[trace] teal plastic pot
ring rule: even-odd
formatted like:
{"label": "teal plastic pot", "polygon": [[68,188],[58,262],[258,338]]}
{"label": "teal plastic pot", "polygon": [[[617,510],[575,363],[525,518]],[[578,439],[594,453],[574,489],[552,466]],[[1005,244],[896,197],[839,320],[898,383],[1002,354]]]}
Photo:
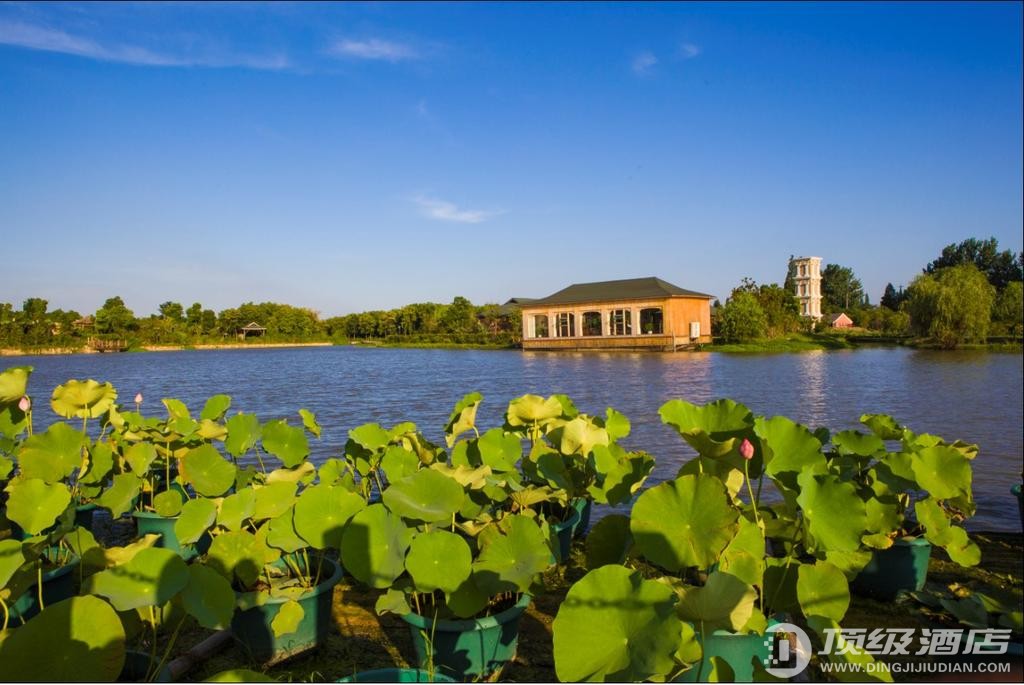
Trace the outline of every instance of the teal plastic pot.
{"label": "teal plastic pot", "polygon": [[901,591],[919,591],[923,589],[926,581],[932,545],[924,537],[898,538],[888,550],[875,550],[871,560],[854,580],[853,589],[859,593],[884,599],[893,599]]}
{"label": "teal plastic pot", "polygon": [[1016,484],[1011,489],[1011,493],[1016,497],[1018,505],[1019,514],[1021,521],[1022,529],[1024,529],[1024,494],[1022,494],[1022,484]]}
{"label": "teal plastic pot", "polygon": [[[727,662],[734,672],[734,682],[754,682],[753,658],[757,657],[763,663],[771,657],[771,640],[764,634],[738,634],[730,631],[718,630],[706,636],[702,643],[704,649],[702,660],[680,676],[675,682],[697,682],[699,677],[700,681],[706,681],[711,671],[710,658],[716,656]],[[775,625],[777,621],[769,619],[768,626]]]}
{"label": "teal plastic pot", "polygon": [[161,536],[155,546],[172,550],[187,561],[208,550],[212,540],[208,534],[204,534],[197,543],[184,545],[179,542],[174,529],[178,517],[164,517],[152,512],[133,512],[133,516],[136,521],[139,537],[149,534],[157,534]]}
{"label": "teal plastic pot", "polygon": [[329,558],[323,558],[322,573],[326,578],[308,592],[295,599],[305,612],[295,632],[278,637],[274,635],[271,624],[287,598],[269,598],[261,605],[242,610],[236,609],[230,624],[235,640],[257,661],[262,663],[275,662],[316,647],[325,641],[331,626],[331,614],[333,590],[343,577],[341,566]]}
{"label": "teal plastic pot", "polygon": [[[72,554],[66,564],[43,573],[42,578],[42,596],[45,607],[76,595],[76,586],[77,574],[72,572],[78,567],[80,559]],[[9,607],[11,620],[19,619],[23,621],[28,621],[40,612],[38,584],[33,584]],[[52,549],[47,551],[48,555],[54,553]],[[19,625],[15,622],[10,625]]]}
{"label": "teal plastic pot", "polygon": [[571,506],[579,513],[580,518],[577,524],[573,529],[572,536],[575,539],[580,539],[584,537],[589,529],[593,502],[589,499],[583,498],[577,498],[571,501]]}
{"label": "teal plastic pot", "polygon": [[412,613],[401,616],[409,626],[419,668],[427,668],[432,652],[434,672],[461,681],[474,680],[494,674],[515,658],[521,617],[533,599],[529,594],[523,594],[519,601],[512,607],[493,616],[466,620],[435,620]]}
{"label": "teal plastic pot", "polygon": [[168,683],[173,681],[169,668],[166,664],[154,674],[155,664],[150,654],[128,649],[125,653],[125,663],[116,682],[145,682]]}
{"label": "teal plastic pot", "polygon": [[361,672],[348,677],[336,680],[337,683],[420,683],[441,682],[448,683],[456,681],[440,673],[431,673],[422,669],[411,669],[387,668]]}
{"label": "teal plastic pot", "polygon": [[554,524],[549,525],[553,536],[557,541],[556,549],[552,553],[550,560],[551,564],[561,563],[569,559],[571,550],[571,546],[575,531],[579,525],[581,517],[580,512],[574,508],[569,508],[570,515],[567,520]]}

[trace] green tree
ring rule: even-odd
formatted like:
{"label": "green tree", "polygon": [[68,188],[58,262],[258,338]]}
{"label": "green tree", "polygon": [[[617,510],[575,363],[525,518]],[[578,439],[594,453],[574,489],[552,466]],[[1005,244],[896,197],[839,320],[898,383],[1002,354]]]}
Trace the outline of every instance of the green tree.
{"label": "green tree", "polygon": [[792,292],[775,284],[761,284],[753,294],[765,315],[767,334],[770,338],[780,336],[800,330],[801,324],[798,301]]}
{"label": "green tree", "polygon": [[953,348],[966,342],[984,342],[988,334],[995,292],[985,275],[973,264],[967,264],[944,268],[933,274],[923,274],[917,277],[908,289],[907,309],[910,315],[912,328],[917,334],[928,336],[943,348]]}
{"label": "green tree", "polygon": [[1024,284],[1020,281],[1010,281],[997,296],[993,309],[993,322],[997,323],[1002,332],[1009,335],[1021,336],[1024,331]]}
{"label": "green tree", "polygon": [[168,301],[159,305],[159,312],[161,317],[175,323],[179,323],[185,321],[185,318],[183,306],[179,303]]}
{"label": "green tree", "polygon": [[122,334],[137,328],[137,323],[133,312],[127,308],[121,297],[116,296],[106,300],[104,304],[95,314],[95,321],[96,329],[99,333],[110,334]]}
{"label": "green tree", "polygon": [[887,284],[880,302],[880,306],[895,312],[899,310],[900,306],[904,299],[902,292],[898,292],[892,284],[893,283],[887,283]]}
{"label": "green tree", "polygon": [[726,342],[743,342],[763,338],[767,335],[768,327],[767,317],[753,293],[740,288],[733,291],[732,295],[720,309],[716,318],[718,327],[717,334]]}
{"label": "green tree", "polygon": [[939,258],[925,266],[925,273],[933,274],[945,268],[971,263],[984,273],[989,283],[998,289],[1002,289],[1010,282],[1024,280],[1024,270],[1022,266],[1024,255],[1016,254],[1009,250],[999,251],[997,238],[992,237],[986,240],[970,238],[958,244],[946,245]]}
{"label": "green tree", "polygon": [[479,327],[476,317],[475,307],[464,297],[456,296],[451,305],[447,306],[441,317],[440,326],[443,331],[449,333],[462,333],[474,331]]}
{"label": "green tree", "polygon": [[861,305],[864,296],[863,289],[860,280],[856,278],[852,269],[836,264],[827,264],[821,274],[821,289],[823,305],[823,311],[838,311],[845,310]]}
{"label": "green tree", "polygon": [[792,254],[789,260],[787,272],[783,287],[787,291],[795,296],[796,294],[796,266],[793,261],[794,257]]}

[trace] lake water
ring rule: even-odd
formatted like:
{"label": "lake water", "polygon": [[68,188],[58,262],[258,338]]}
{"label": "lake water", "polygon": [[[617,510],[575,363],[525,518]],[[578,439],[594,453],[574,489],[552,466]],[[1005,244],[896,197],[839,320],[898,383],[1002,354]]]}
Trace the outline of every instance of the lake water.
{"label": "lake water", "polygon": [[139,353],[135,354],[11,357],[0,361],[1,367],[26,364],[36,367],[29,386],[38,403],[37,428],[54,417],[44,400],[56,385],[70,378],[92,378],[113,383],[127,406],[138,391],[144,395],[143,413],[165,415],[159,399],[176,396],[197,412],[210,394],[225,393],[233,397],[232,411],[254,412],[264,419],[289,416],[296,420],[298,407],[314,411],[324,429],[322,441],[313,441],[314,461],[339,453],[351,428],[372,420],[388,427],[401,421],[414,421],[430,440],[443,445],[443,426],[454,403],[469,391],[480,391],[485,397],[476,422],[481,427],[499,426],[508,400],[525,393],[569,395],[581,410],[595,415],[611,405],[631,419],[634,431],[623,443],[631,449],[645,449],[658,459],[651,483],[667,479],[693,454],[671,428],[662,424],[656,410],[668,399],[682,398],[697,404],[727,396],[764,415],[782,414],[812,427],[825,425],[834,431],[857,426],[861,413],[890,413],[911,429],[979,444],[981,450],[974,465],[974,490],[979,512],[968,526],[975,530],[1019,531],[1017,504],[1007,490],[1020,480],[1024,450],[1024,365],[1020,354],[921,351],[891,348],[767,355],[612,353],[563,353],[324,347]]}

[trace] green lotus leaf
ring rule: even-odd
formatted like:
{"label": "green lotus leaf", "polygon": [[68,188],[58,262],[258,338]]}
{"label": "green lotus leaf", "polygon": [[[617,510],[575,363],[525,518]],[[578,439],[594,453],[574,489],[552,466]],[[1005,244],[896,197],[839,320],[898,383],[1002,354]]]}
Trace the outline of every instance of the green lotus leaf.
{"label": "green lotus leaf", "polygon": [[754,604],[757,594],[754,588],[733,575],[719,571],[710,573],[704,587],[685,587],[677,607],[678,614],[682,619],[703,627],[703,631],[723,630],[738,631],[747,623],[754,611]]}
{"label": "green lotus leaf", "polygon": [[160,607],[184,589],[189,581],[188,566],[176,552],[162,548],[148,548],[140,551],[127,562],[96,574],[87,579],[84,589],[89,593],[106,597],[119,612],[142,607]]}
{"label": "green lotus leaf", "polygon": [[948,499],[960,496],[970,497],[972,474],[970,461],[961,451],[949,446],[936,445],[916,451],[912,456],[911,464],[917,483],[932,496],[939,499]]}
{"label": "green lotus leaf", "polygon": [[954,562],[966,567],[978,565],[981,555],[978,545],[970,540],[966,531],[961,527],[952,525],[947,515],[937,501],[933,497],[915,502],[915,511],[918,521],[925,529],[925,536],[928,541],[944,548]]}
{"label": "green lotus leaf", "polygon": [[450,448],[454,443],[456,438],[463,432],[474,429],[476,416],[479,406],[483,399],[482,395],[476,391],[464,396],[455,406],[445,426],[446,443]]}
{"label": "green lotus leaf", "polygon": [[[760,440],[766,473],[772,478],[784,473],[795,474],[807,468],[816,473],[824,473],[827,469],[827,462],[822,450],[822,444],[806,427],[796,423],[784,416],[777,416],[770,419],[762,417],[755,418],[754,431]],[[792,488],[795,484],[795,475],[785,484]]]}
{"label": "green lotus leaf", "polygon": [[36,433],[25,440],[18,451],[18,461],[21,474],[27,478],[37,478],[50,483],[55,483],[71,475],[82,464],[82,448],[84,441],[82,433],[65,423],[55,423],[42,433]]}
{"label": "green lotus leaf", "polygon": [[291,469],[277,469],[266,475],[266,484],[281,482],[307,484],[313,481],[316,476],[316,467],[308,461],[304,461],[298,466]]}
{"label": "green lotus leaf", "polygon": [[387,448],[380,462],[380,466],[389,482],[395,482],[415,472],[419,468],[421,463],[417,455],[401,446],[393,445]]}
{"label": "green lotus leaf", "polygon": [[606,429],[583,417],[576,417],[567,422],[552,433],[552,438],[557,441],[562,454],[577,454],[587,456],[598,445],[608,445],[610,439]]}
{"label": "green lotus leaf", "polygon": [[93,596],[78,596],[48,605],[35,617],[0,641],[0,682],[115,682],[123,669],[125,656],[125,632],[118,615],[107,602]]}
{"label": "green lotus leaf", "polygon": [[216,519],[217,511],[215,502],[207,499],[198,498],[186,501],[182,507],[180,515],[174,525],[175,536],[181,544],[192,544],[198,541],[213,525]]}
{"label": "green lotus leaf", "polygon": [[235,609],[234,592],[229,582],[221,575],[215,571],[200,564],[188,565],[188,582],[181,594],[182,602],[186,612],[195,619],[202,627],[213,630],[223,629],[229,626]]}
{"label": "green lotus leaf", "polygon": [[821,656],[835,666],[829,671],[839,682],[894,682],[891,673],[885,662],[875,660],[869,652],[844,638],[839,624],[834,620],[820,616],[811,616],[807,618],[807,625],[825,642],[829,631],[836,636],[834,645],[829,654]]}
{"label": "green lotus leaf", "polygon": [[718,568],[722,571],[730,574],[751,585],[759,587],[763,584],[765,545],[764,535],[756,523],[744,516],[740,516],[737,534],[729,543],[721,555]]}
{"label": "green lotus leaf", "polygon": [[477,587],[474,575],[472,573],[454,592],[446,594],[446,605],[457,618],[472,618],[485,610],[491,598]]}
{"label": "green lotus leaf", "polygon": [[589,572],[571,587],[553,622],[553,646],[556,674],[561,682],[635,682],[662,678],[675,668],[673,654],[681,640],[682,624],[673,611],[675,596],[670,586],[651,580],[645,580],[637,573],[620,566],[610,565]]}
{"label": "green lotus leaf", "polygon": [[832,564],[824,561],[818,561],[813,564],[799,564],[796,589],[798,600],[804,616],[822,616],[839,622],[845,615],[850,603],[850,594],[847,578],[841,570]]}
{"label": "green lotus leaf", "polygon": [[627,452],[617,445],[596,445],[591,453],[590,464],[597,475],[597,481],[588,487],[588,491],[595,502],[615,506],[627,503],[642,485],[655,466],[654,458],[644,452]]}
{"label": "green lotus leaf", "polygon": [[633,544],[633,539],[630,530],[630,520],[628,516],[621,514],[610,514],[601,519],[590,529],[585,541],[585,551],[588,569],[593,569],[610,564],[623,564]]}
{"label": "green lotus leaf", "polygon": [[217,497],[222,495],[234,484],[236,473],[236,466],[223,458],[215,447],[208,444],[204,444],[187,452],[180,462],[181,474],[184,480],[195,488],[196,492],[205,497]]}
{"label": "green lotus leaf", "polygon": [[818,546],[827,550],[850,551],[858,549],[862,535],[867,525],[866,507],[852,484],[841,481],[831,474],[819,476],[809,471],[799,473],[798,480],[800,491],[797,501],[802,510],[810,532]]}
{"label": "green lotus leaf", "polygon": [[18,569],[26,561],[22,550],[22,542],[18,540],[8,539],[0,540],[0,588],[3,588]]}
{"label": "green lotus leaf", "polygon": [[137,554],[144,549],[154,548],[161,537],[157,534],[148,534],[136,541],[123,547],[113,547],[105,548],[99,545],[91,533],[86,529],[79,527],[67,534],[64,540],[70,543],[73,550],[82,560],[82,564],[86,569],[101,570],[113,568],[127,563]]}
{"label": "green lotus leaf", "polygon": [[35,368],[31,366],[19,366],[8,368],[0,373],[0,404],[17,403],[26,393],[28,380],[30,375]]}
{"label": "green lotus leaf", "polygon": [[308,543],[297,534],[294,527],[293,509],[289,509],[269,521],[267,525],[267,544],[273,548],[286,553],[291,553],[307,547]]}
{"label": "green lotus leaf", "polygon": [[52,526],[71,504],[71,494],[66,485],[59,483],[50,484],[35,478],[18,478],[7,486],[8,497],[6,514],[9,520],[16,522],[28,535],[38,535],[44,530]]}
{"label": "green lotus leaf", "polygon": [[451,521],[453,515],[461,508],[465,495],[463,488],[457,482],[433,469],[422,469],[398,481],[392,483],[383,493],[383,502],[391,511],[404,518],[427,522]]}
{"label": "green lotus leaf", "polygon": [[832,435],[832,444],[840,454],[862,457],[871,457],[885,451],[885,446],[881,438],[874,434],[865,434],[855,430],[846,430]]}
{"label": "green lotus leaf", "polygon": [[13,440],[23,433],[28,428],[28,417],[27,413],[21,411],[17,404],[13,403],[11,404],[0,404],[0,436],[8,439]]}
{"label": "green lotus leaf", "polygon": [[165,398],[160,400],[167,410],[168,414],[170,420],[185,419],[191,419],[191,415],[187,406],[180,400],[172,398]]}
{"label": "green lotus leaf", "polygon": [[536,473],[527,473],[531,479],[539,478],[545,482],[553,489],[572,493],[575,489],[567,458],[558,452],[551,450],[546,450],[540,453],[535,452],[530,455],[531,462],[535,464]]}
{"label": "green lotus leaf", "polygon": [[374,451],[386,446],[390,441],[390,434],[377,423],[367,423],[349,431],[349,436],[353,441],[367,450]]}
{"label": "green lotus leaf", "polygon": [[225,440],[228,432],[226,426],[209,419],[202,419],[199,423],[196,434],[204,440],[208,441],[221,440]]}
{"label": "green lotus leaf", "polygon": [[14,466],[14,462],[1,455],[0,456],[0,481],[6,480],[13,471]]}
{"label": "green lotus leaf", "polygon": [[266,556],[268,551],[257,536],[245,530],[228,532],[214,537],[207,555],[207,565],[229,581],[235,578],[245,587],[251,587],[256,581],[264,565]]}
{"label": "green lotus leaf", "polygon": [[702,456],[708,458],[721,458],[734,450],[734,441],[748,432],[752,426],[753,418],[749,409],[742,405],[727,399],[722,399],[707,404],[701,407],[682,400],[670,400],[658,410],[663,422],[674,427],[686,441]]}
{"label": "green lotus leaf", "polygon": [[888,415],[878,414],[865,414],[860,417],[860,422],[867,427],[876,435],[883,440],[901,440],[904,436],[904,428],[898,424],[894,418]]}
{"label": "green lotus leaf", "polygon": [[200,415],[200,420],[218,421],[222,419],[230,407],[232,400],[230,396],[223,394],[218,394],[208,398]]}
{"label": "green lotus leaf", "polygon": [[472,567],[476,586],[491,596],[504,592],[527,592],[536,579],[551,563],[551,551],[545,529],[531,516],[520,514],[507,516],[496,525],[489,526],[477,537],[481,552]]}
{"label": "green lotus leaf", "polygon": [[348,471],[346,463],[341,459],[332,457],[325,460],[320,466],[317,474],[319,483],[330,485],[336,484]]}
{"label": "green lotus leaf", "polygon": [[78,475],[78,484],[83,485],[102,485],[107,481],[114,467],[114,452],[107,442],[98,442],[88,446],[88,460],[86,473]]}
{"label": "green lotus leaf", "polygon": [[647,559],[672,572],[694,566],[704,569],[714,564],[737,531],[739,512],[731,503],[724,486],[719,479],[706,475],[687,475],[646,490],[636,501],[631,514],[631,530],[638,549]]}
{"label": "green lotus leaf", "polygon": [[831,550],[825,551],[825,560],[841,570],[844,574],[848,581],[852,581],[872,559],[873,553],[867,550],[845,551],[843,552]]}
{"label": "green lotus leaf", "polygon": [[96,501],[98,505],[110,511],[112,518],[116,519],[132,509],[141,491],[142,481],[133,473],[123,473],[113,475],[112,485],[106,489]]}
{"label": "green lotus leaf", "polygon": [[481,463],[489,467],[495,472],[501,473],[515,471],[517,464],[522,456],[522,444],[518,435],[506,433],[502,428],[495,428],[485,432],[475,443],[480,455]]}
{"label": "green lotus leaf", "polygon": [[71,380],[62,385],[57,386],[53,392],[51,399],[51,406],[55,413],[65,418],[97,418],[109,410],[113,406],[118,394],[110,383],[101,383],[90,379],[85,381]]}
{"label": "green lotus leaf", "polygon": [[171,518],[178,516],[181,512],[184,501],[181,492],[175,488],[158,493],[153,499],[153,506],[155,511],[160,517]]}
{"label": "green lotus leaf", "polygon": [[230,530],[239,530],[247,519],[253,515],[256,501],[256,491],[252,488],[246,488],[225,498],[221,501],[216,524]]}
{"label": "green lotus leaf", "polygon": [[408,601],[408,597],[403,589],[389,588],[386,592],[380,595],[375,603],[375,612],[379,615],[390,613],[398,615],[406,615],[412,613],[412,609]]}
{"label": "green lotus leaf", "polygon": [[404,572],[404,557],[410,543],[412,533],[399,516],[393,514],[382,504],[372,504],[356,514],[344,530],[341,545],[341,558],[345,567],[356,579],[375,588],[388,588],[396,578]]}
{"label": "green lotus leaf", "polygon": [[295,500],[297,485],[291,482],[274,482],[255,489],[255,502],[252,517],[257,520],[261,520],[275,518],[281,515],[291,507]]}
{"label": "green lotus leaf", "polygon": [[506,414],[506,421],[511,427],[531,426],[540,424],[563,415],[563,406],[558,397],[553,396],[546,399],[536,395],[528,394],[510,401]]}
{"label": "green lotus leaf", "polygon": [[263,673],[254,671],[247,669],[230,669],[218,673],[206,679],[202,682],[225,683],[257,683],[278,682],[277,680]]}
{"label": "green lotus leaf", "polygon": [[296,600],[289,600],[281,604],[277,613],[271,622],[271,627],[274,637],[277,638],[293,633],[297,630],[305,614],[301,605]]}
{"label": "green lotus leaf", "polygon": [[302,492],[295,503],[293,524],[296,532],[312,546],[318,549],[339,549],[344,527],[353,516],[366,507],[366,503],[363,498],[341,486],[316,485],[307,488]]}
{"label": "green lotus leaf", "polygon": [[416,536],[412,541],[405,563],[417,591],[427,593],[438,589],[446,593],[454,592],[471,574],[472,554],[469,546],[463,538],[453,533],[441,530],[435,530]]}
{"label": "green lotus leaf", "polygon": [[250,451],[256,444],[261,434],[259,420],[254,414],[239,414],[231,417],[226,421],[227,435],[224,442],[225,448],[232,456],[239,457]]}
{"label": "green lotus leaf", "polygon": [[611,441],[617,441],[626,437],[630,434],[631,428],[629,418],[609,406],[606,410],[606,417],[604,423],[605,430],[606,430]]}
{"label": "green lotus leaf", "polygon": [[302,408],[298,412],[301,418],[304,428],[311,434],[320,439],[322,428],[318,422],[314,413],[306,409]]}
{"label": "green lotus leaf", "polygon": [[284,420],[268,421],[262,428],[262,445],[267,452],[279,458],[286,468],[292,468],[301,463],[309,454],[309,448],[307,436],[301,428],[289,426]]}

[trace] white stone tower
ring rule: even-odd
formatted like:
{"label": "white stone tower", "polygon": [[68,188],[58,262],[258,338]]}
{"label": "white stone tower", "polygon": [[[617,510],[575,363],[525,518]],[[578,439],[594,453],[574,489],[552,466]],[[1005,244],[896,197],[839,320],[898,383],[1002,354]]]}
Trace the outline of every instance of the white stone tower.
{"label": "white stone tower", "polygon": [[792,270],[795,287],[795,295],[800,305],[800,315],[810,317],[817,321],[822,318],[821,307],[821,257],[795,257],[790,260],[790,266]]}

